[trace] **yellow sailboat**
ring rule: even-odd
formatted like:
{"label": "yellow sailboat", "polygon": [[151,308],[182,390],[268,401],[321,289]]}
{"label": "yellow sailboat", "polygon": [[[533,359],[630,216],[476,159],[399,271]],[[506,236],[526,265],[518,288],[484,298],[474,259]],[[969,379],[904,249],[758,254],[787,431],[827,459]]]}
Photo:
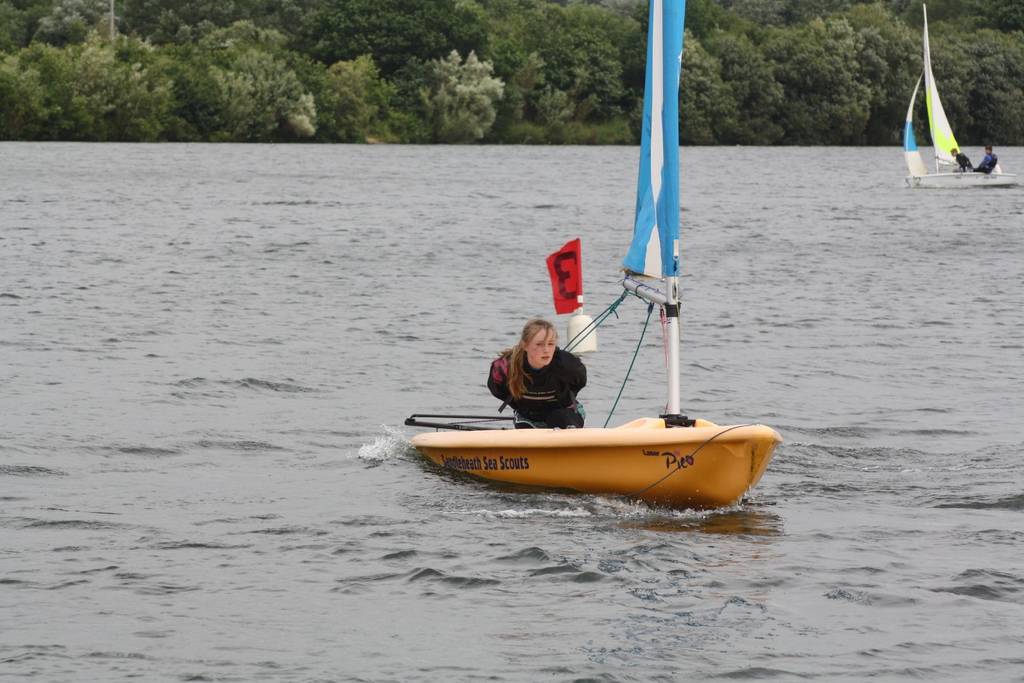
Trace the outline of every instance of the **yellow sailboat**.
{"label": "yellow sailboat", "polygon": [[550,488],[568,489],[587,493],[620,495],[670,507],[707,509],[734,504],[760,480],[780,439],[776,431],[763,425],[739,425],[723,427],[698,419],[692,427],[668,427],[664,418],[639,418],[617,428],[487,430],[423,433],[412,438],[413,445],[437,465],[495,481]]}
{"label": "yellow sailboat", "polygon": [[[668,393],[665,413],[655,418],[639,418],[615,428],[547,429],[482,429],[473,416],[412,415],[405,424],[446,430],[415,435],[411,444],[437,465],[486,479],[516,484],[600,494],[617,495],[672,507],[713,508],[735,504],[760,480],[781,438],[771,427],[753,424],[722,426],[701,419],[689,420],[679,410],[679,182],[678,95],[683,40],[684,4],[681,0],[651,0],[641,152],[633,239],[623,261],[625,290],[650,304],[661,307],[666,319]],[[434,422],[441,417],[462,421]]]}

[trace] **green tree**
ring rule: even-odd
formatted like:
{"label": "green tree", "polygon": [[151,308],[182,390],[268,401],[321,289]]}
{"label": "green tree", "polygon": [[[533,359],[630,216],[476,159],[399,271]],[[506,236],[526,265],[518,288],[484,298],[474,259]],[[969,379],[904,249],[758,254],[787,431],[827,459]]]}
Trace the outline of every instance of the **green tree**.
{"label": "green tree", "polygon": [[24,44],[24,27],[21,12],[6,0],[0,0],[0,52],[11,51]]}
{"label": "green tree", "polygon": [[66,44],[83,42],[91,31],[107,27],[109,23],[109,2],[105,0],[58,0],[54,4],[50,13],[40,19],[34,39],[54,45],[61,46]]}
{"label": "green tree", "polygon": [[744,18],[763,25],[780,25],[785,22],[786,6],[786,0],[732,0],[729,4],[731,11]]}
{"label": "green tree", "polygon": [[127,0],[124,4],[124,22],[127,30],[156,43],[188,42],[197,39],[218,28],[226,27],[235,22],[258,15],[258,0]]}
{"label": "green tree", "polygon": [[712,0],[688,0],[686,4],[685,25],[687,30],[693,34],[697,39],[702,40],[720,27],[725,20],[726,11]]}
{"label": "green tree", "polygon": [[578,120],[606,119],[621,113],[630,101],[624,86],[623,52],[629,39],[640,40],[639,27],[632,21],[593,6],[573,5],[563,8],[556,5],[540,5],[527,15],[521,38],[526,54],[535,53],[543,60],[545,83],[568,94],[577,107],[573,117]]}
{"label": "green tree", "polygon": [[328,137],[345,142],[365,142],[370,139],[387,138],[385,119],[389,111],[390,101],[394,88],[380,78],[379,71],[369,55],[364,55],[354,60],[334,63],[327,71],[327,89],[320,104],[321,120],[329,119],[331,132]]}
{"label": "green tree", "polygon": [[538,122],[550,128],[566,125],[573,115],[574,107],[566,92],[547,86],[537,99],[536,109]]}
{"label": "green tree", "polygon": [[384,77],[389,78],[411,62],[424,62],[445,57],[452,49],[464,54],[473,51],[484,52],[486,36],[480,7],[470,0],[325,0],[308,17],[302,29],[303,41],[312,56],[327,64],[356,59],[365,54],[371,55]]}
{"label": "green tree", "polygon": [[87,136],[94,132],[95,126],[82,98],[77,91],[80,86],[73,68],[73,62],[67,50],[39,43],[35,43],[17,54],[17,67],[23,71],[34,73],[33,77],[42,87],[42,111],[46,117],[32,126],[36,131],[35,140],[73,140],[92,139]]}
{"label": "green tree", "polygon": [[790,24],[805,23],[817,18],[825,18],[848,9],[854,4],[854,0],[785,0],[783,15],[785,21]]}
{"label": "green tree", "polygon": [[45,90],[38,69],[24,67],[16,55],[0,55],[0,140],[30,140],[43,138],[49,115],[46,103]]}
{"label": "green tree", "polygon": [[[84,135],[85,139],[95,139],[107,141],[152,141],[160,139],[171,104],[171,83],[159,73],[147,68],[140,62],[122,62],[106,41],[94,35],[79,51],[73,48],[78,94],[85,101],[95,117],[95,136]],[[149,46],[141,46],[144,51]]]}
{"label": "green tree", "polygon": [[315,135],[317,120],[316,98],[325,87],[325,69],[285,49],[287,37],[275,30],[260,28],[248,20],[212,31],[197,42],[164,47],[163,69],[174,84],[174,106],[167,136],[171,140],[265,141],[307,138]]}
{"label": "green tree", "polygon": [[219,120],[215,138],[238,141],[268,141],[279,139],[310,137],[315,133],[316,110],[313,96],[304,87],[284,56],[286,37],[272,29],[262,29],[247,20],[210,33],[200,41],[199,47],[210,64],[208,68],[213,87],[209,101]]}
{"label": "green tree", "polygon": [[1024,31],[1024,4],[1019,0],[982,0],[982,13],[992,27],[1002,31]]}
{"label": "green tree", "polygon": [[[732,9],[736,14],[761,24],[778,25],[796,25],[803,24],[815,19],[824,19],[847,10],[854,5],[866,2],[876,2],[880,0],[724,0],[724,4]],[[890,2],[903,3],[910,0],[890,0]]]}
{"label": "green tree", "polygon": [[[554,143],[636,142],[646,59],[647,2],[638,0],[120,0],[119,24],[123,37],[111,45],[92,36],[106,29],[107,0],[0,0],[0,136],[34,139],[315,140],[429,142],[437,140]],[[921,0],[689,0],[681,103],[683,140],[692,144],[892,144],[899,139],[907,98],[920,72]],[[933,66],[949,119],[965,145],[971,140],[1011,144],[1023,141],[1024,5],[1018,0],[928,0]],[[472,60],[452,62],[452,50],[493,69],[469,88],[464,74]],[[481,87],[488,77],[504,87]]]}
{"label": "green tree", "polygon": [[163,47],[163,69],[173,84],[173,106],[166,136],[169,141],[202,141],[223,138],[220,110],[220,87],[213,75],[210,52],[193,44]]}
{"label": "green tree", "polygon": [[315,103],[312,96],[304,90],[294,73],[272,55],[255,49],[247,49],[237,56],[230,68],[211,67],[213,79],[219,88],[219,110],[227,140],[254,142],[270,141],[282,136],[309,137],[315,133],[314,121],[316,117]]}
{"label": "green tree", "polygon": [[862,139],[856,142],[870,144],[898,144],[902,137],[902,128],[907,104],[915,82],[921,73],[921,41],[919,33],[901,22],[882,4],[864,4],[853,8],[845,15],[857,36],[857,79],[868,91],[869,119]]}
{"label": "green tree", "polygon": [[37,29],[40,19],[51,12],[53,0],[0,0],[0,52],[11,51],[27,46]]}
{"label": "green tree", "polygon": [[734,104],[735,113],[718,122],[715,127],[715,141],[721,144],[767,145],[777,143],[783,136],[785,132],[779,122],[785,102],[783,86],[775,80],[773,67],[747,35],[715,31],[706,41],[707,48],[718,60],[721,79],[727,87],[729,98]]}
{"label": "green tree", "polygon": [[544,86],[543,59],[536,53],[530,53],[521,61],[505,82],[505,88],[504,95],[499,105],[494,128],[499,135],[510,126],[523,122],[527,115],[527,101],[535,102],[535,109],[540,110],[540,97],[535,97],[534,93]]}
{"label": "green tree", "polygon": [[963,138],[981,144],[998,142],[1008,144],[1018,144],[1024,140],[1024,42],[1017,36],[1008,36],[986,29],[975,34],[969,44],[963,46],[968,68],[967,80],[961,92],[969,116],[968,125],[955,129]]}
{"label": "green tree", "polygon": [[923,25],[922,3],[927,5],[928,20],[930,27],[945,21],[954,22],[959,30],[973,29],[977,17],[971,14],[969,10],[965,12],[965,5],[973,4],[977,0],[927,0],[925,4],[923,0],[908,0],[901,14],[907,23],[920,31]]}
{"label": "green tree", "polygon": [[34,74],[26,78],[38,80],[42,87],[42,104],[34,109],[46,117],[28,127],[35,132],[34,139],[109,141],[154,140],[159,139],[171,107],[171,83],[157,71],[148,68],[142,62],[122,62],[108,43],[93,32],[84,44],[67,46],[63,49],[37,43],[19,52],[17,61],[19,69]]}
{"label": "green tree", "polygon": [[566,93],[574,106],[573,119],[579,121],[609,119],[631,109],[643,83],[644,48],[640,25],[634,17],[609,11],[599,6],[572,4],[564,7],[541,0],[489,0],[486,5],[496,75],[510,83],[529,60],[542,67],[529,92],[524,92],[523,115],[529,119],[535,115],[538,98],[548,91],[547,87]]}
{"label": "green tree", "polygon": [[695,37],[687,35],[685,39],[680,82],[680,140],[683,144],[698,145],[714,144],[717,139],[717,129],[735,129],[737,115],[735,104],[728,87],[722,79],[718,61],[708,53]]}
{"label": "green tree", "polygon": [[124,16],[126,29],[157,43],[185,43],[197,40],[219,28],[225,28],[236,22],[246,20],[261,28],[270,28],[290,36],[308,14],[321,5],[321,0],[124,0]]}
{"label": "green tree", "polygon": [[432,63],[433,70],[432,87],[423,91],[422,96],[435,141],[447,143],[465,143],[479,140],[486,134],[496,117],[496,103],[502,98],[504,83],[492,75],[493,69],[489,63],[478,60],[474,52],[470,52],[464,63],[458,53],[453,50],[446,58]]}
{"label": "green tree", "polygon": [[858,37],[845,19],[815,20],[805,25],[793,28],[772,28],[763,49],[767,58],[774,66],[775,78],[784,88],[786,101],[780,115],[780,122],[786,132],[782,142],[789,144],[856,144],[862,141],[869,116],[869,91],[858,79],[856,60],[859,53]]}

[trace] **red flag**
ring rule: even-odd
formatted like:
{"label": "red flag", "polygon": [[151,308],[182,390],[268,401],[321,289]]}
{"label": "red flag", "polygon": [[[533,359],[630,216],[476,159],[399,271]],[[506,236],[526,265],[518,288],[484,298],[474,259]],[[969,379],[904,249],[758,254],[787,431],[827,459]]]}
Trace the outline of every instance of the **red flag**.
{"label": "red flag", "polygon": [[571,313],[583,304],[578,300],[582,295],[582,278],[581,245],[580,239],[578,238],[567,243],[557,251],[547,257],[547,264],[552,286],[555,309],[557,314]]}

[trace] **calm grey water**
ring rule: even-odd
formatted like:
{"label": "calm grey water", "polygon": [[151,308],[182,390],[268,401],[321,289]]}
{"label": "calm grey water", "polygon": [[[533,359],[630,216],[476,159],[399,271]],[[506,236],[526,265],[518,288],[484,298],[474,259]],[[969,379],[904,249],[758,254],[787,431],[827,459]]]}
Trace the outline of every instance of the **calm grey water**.
{"label": "calm grey water", "polygon": [[[759,420],[778,429],[786,439],[759,487],[736,508],[708,513],[654,509],[615,498],[508,490],[439,472],[412,451],[403,419],[412,412],[494,412],[483,382],[492,354],[512,343],[525,317],[553,314],[544,258],[572,237],[582,237],[587,311],[595,316],[620,295],[617,268],[631,234],[636,148],[557,148],[0,144],[0,677],[21,680],[557,681],[746,680],[1024,680],[1024,478],[1021,474],[1024,360],[1024,190],[906,191],[900,149],[687,148],[683,153],[683,392],[685,412],[724,424]],[[601,331],[584,398],[592,426],[606,420],[645,322],[646,308],[630,299]],[[664,400],[661,337],[654,324],[611,424],[659,412]],[[1003,167],[1024,172],[1024,148],[1001,148]]]}

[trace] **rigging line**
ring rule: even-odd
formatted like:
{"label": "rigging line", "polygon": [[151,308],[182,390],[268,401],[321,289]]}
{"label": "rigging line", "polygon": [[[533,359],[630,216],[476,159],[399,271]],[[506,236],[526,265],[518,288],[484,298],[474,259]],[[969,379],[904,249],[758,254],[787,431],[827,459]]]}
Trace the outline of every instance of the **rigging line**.
{"label": "rigging line", "polygon": [[569,341],[564,348],[569,351],[580,343],[587,336],[595,331],[597,327],[604,323],[608,317],[614,313],[618,319],[617,309],[625,299],[626,297],[631,295],[642,300],[644,300],[634,292],[626,290],[619,298],[598,315],[596,319],[589,324]]}
{"label": "rigging line", "polygon": [[575,335],[566,345],[565,350],[570,351],[582,342],[588,336],[596,330],[612,313],[616,313],[617,308],[627,296],[628,292],[624,292],[617,300],[610,305],[582,330]]}
{"label": "rigging line", "polygon": [[612,417],[623,392],[627,381],[634,365],[646,332],[653,309],[654,304],[649,302],[647,317],[642,332],[625,377],[613,405],[605,422],[603,427],[607,427]]}
{"label": "rigging line", "polygon": [[[679,460],[681,461],[686,457],[694,457],[702,449],[711,442],[726,433],[733,430],[744,427],[751,426],[750,424],[743,424],[741,425],[734,425],[726,428],[711,436],[702,443],[694,450],[686,456],[682,456]],[[660,484],[676,473],[682,471],[678,466],[676,469],[670,470],[667,474],[651,484],[633,493],[627,494],[627,497],[636,497]]]}
{"label": "rigging line", "polygon": [[668,327],[668,317],[663,306],[660,311],[660,322],[662,330],[663,340],[663,346],[664,362],[667,369],[669,362],[669,350]]}

